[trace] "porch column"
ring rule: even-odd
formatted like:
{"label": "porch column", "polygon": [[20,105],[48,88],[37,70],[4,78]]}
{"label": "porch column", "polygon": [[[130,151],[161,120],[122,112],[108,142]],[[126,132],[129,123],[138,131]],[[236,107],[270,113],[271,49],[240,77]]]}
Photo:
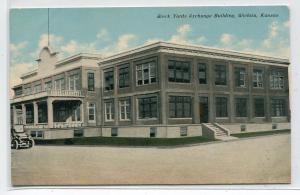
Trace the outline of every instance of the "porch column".
{"label": "porch column", "polygon": [[[85,117],[84,112],[84,108],[83,101],[81,101],[80,108],[80,116],[81,114],[80,118],[82,123],[84,123],[85,119],[84,121],[84,115]],[[87,125],[85,124],[84,124],[85,126]],[[87,120],[88,122],[88,119]]]}
{"label": "porch column", "polygon": [[25,125],[26,125],[26,108],[25,104],[20,105],[22,106],[22,124]]}
{"label": "porch column", "polygon": [[17,124],[17,117],[16,106],[14,105],[12,106],[13,112],[13,117],[12,115],[13,119],[13,124],[11,125]]}
{"label": "porch column", "polygon": [[49,128],[53,128],[53,100],[50,98],[48,98],[47,101],[47,112],[48,122],[48,126]]}
{"label": "porch column", "polygon": [[33,102],[34,116],[34,125],[36,126],[38,123],[38,106],[36,101]]}

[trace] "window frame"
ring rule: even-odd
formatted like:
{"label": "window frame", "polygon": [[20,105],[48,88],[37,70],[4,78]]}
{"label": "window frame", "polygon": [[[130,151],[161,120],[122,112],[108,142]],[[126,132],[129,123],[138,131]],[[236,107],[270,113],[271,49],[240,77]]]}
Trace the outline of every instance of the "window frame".
{"label": "window frame", "polygon": [[[158,112],[158,97],[156,94],[155,96],[139,97],[137,99],[137,119],[140,120],[146,120],[157,119],[159,115]],[[141,116],[141,109],[141,105],[140,101],[143,101],[143,112],[147,112],[145,111],[146,103],[145,105],[146,100],[149,101],[149,113],[151,114],[142,114],[145,116]],[[151,106],[152,104],[156,106],[152,107]],[[151,101],[155,99],[155,102],[153,101],[154,102]],[[149,117],[145,115],[150,115]],[[153,112],[153,110],[155,111],[157,112]],[[152,114],[155,113],[154,115]]]}
{"label": "window frame", "polygon": [[[119,100],[119,117],[120,121],[130,121],[131,119],[131,102],[129,98],[127,99],[125,99]],[[123,115],[122,108],[123,106],[124,108],[124,114],[125,118],[122,118],[122,113]]]}
{"label": "window frame", "polygon": [[[192,100],[191,96],[182,96],[170,95],[169,98],[169,118],[174,119],[178,119],[182,118],[187,119],[192,118]],[[175,104],[174,105],[173,107],[174,111],[171,111],[172,107],[171,104]],[[186,111],[188,109],[189,112],[186,116]],[[186,104],[189,104],[188,108],[186,108]],[[170,114],[174,112],[174,116],[173,114]]]}
{"label": "window frame", "polygon": [[[115,80],[114,71],[115,70],[106,70],[108,71],[104,71],[103,76],[104,74],[103,80],[104,78],[104,91],[113,91],[115,87],[114,88],[115,83],[114,78]],[[109,77],[109,79],[106,78]],[[110,81],[109,82],[109,83],[106,82]],[[110,75],[107,75],[108,74]]]}
{"label": "window frame", "polygon": [[214,70],[215,72],[215,85],[218,86],[227,86],[227,70],[226,65],[222,64],[215,64]]}
{"label": "window frame", "polygon": [[[202,63],[198,63],[198,80],[199,84],[207,84],[207,79],[208,81],[207,76],[208,76],[207,71],[207,64],[205,63],[200,62]],[[202,70],[203,70],[205,71],[201,71],[202,72],[204,72],[204,79],[206,81],[202,82],[201,83],[201,79],[203,79],[203,78],[200,78],[200,74],[200,69],[202,65]]]}
{"label": "window frame", "polygon": [[235,83],[235,87],[244,88],[246,87],[246,77],[247,73],[246,72],[246,68],[244,67],[235,67],[234,70],[234,74],[235,80],[234,78]]}
{"label": "window frame", "polygon": [[[175,83],[191,83],[192,78],[191,71],[192,65],[191,61],[187,60],[177,60],[169,59],[168,62],[168,82]],[[170,76],[173,71],[173,77],[170,77]],[[186,75],[188,79],[185,78]],[[171,64],[172,62],[173,64],[172,66]],[[187,72],[184,70],[188,70]],[[173,68],[169,68],[172,67],[173,66]],[[180,76],[177,76],[178,75]]]}
{"label": "window frame", "polygon": [[88,84],[87,88],[88,86],[88,91],[93,92],[91,91],[95,91],[95,73],[93,72],[87,72],[87,86]]}
{"label": "window frame", "polygon": [[[274,117],[285,117],[287,116],[286,105],[286,100],[282,98],[272,98],[271,101],[271,116]],[[279,115],[277,115],[278,111],[281,112]],[[280,102],[281,102],[281,104],[277,104]],[[277,110],[277,109],[281,109],[282,110]],[[275,108],[274,110],[274,106],[275,104]],[[277,114],[274,114],[275,113]]]}
{"label": "window frame", "polygon": [[[152,61],[142,62],[144,63],[139,63],[135,65],[136,71],[135,69],[136,75],[136,86],[141,86],[146,85],[153,84],[157,82],[157,61],[155,60],[150,60]],[[146,75],[145,70],[149,70],[146,72],[148,72]],[[139,77],[139,71],[141,75]],[[148,80],[148,83],[144,82]],[[138,78],[141,76],[141,79]],[[141,80],[141,84],[140,82]]]}
{"label": "window frame", "polygon": [[[218,118],[227,118],[229,117],[228,108],[228,97],[221,96],[217,96],[216,98],[215,96],[215,106],[216,104],[215,111],[215,117]],[[220,108],[219,106],[221,106],[221,108],[225,105],[226,107],[225,107],[226,112],[225,113],[224,111],[225,115],[223,115],[223,111],[218,110],[218,108]],[[222,101],[221,102],[221,103],[222,104],[218,105],[218,100]],[[218,116],[218,113],[222,113],[221,115],[223,116]],[[223,100],[226,100],[225,102],[227,103],[225,104],[224,104]]]}
{"label": "window frame", "polygon": [[252,72],[252,84],[253,88],[263,89],[264,87],[264,79],[263,74],[264,76],[264,71],[261,69],[254,68]]}
{"label": "window frame", "polygon": [[[75,91],[79,90],[80,86],[79,87],[80,83],[79,73],[78,75],[78,73],[74,73],[76,74],[69,75],[68,79],[69,83],[68,89],[71,91]],[[72,87],[73,89],[70,88]]]}
{"label": "window frame", "polygon": [[[87,104],[88,108],[87,107],[88,111],[88,122],[95,123],[96,121],[96,103],[92,102],[88,102]],[[90,116],[93,116],[94,119],[92,120],[91,121]],[[94,113],[90,113],[91,110],[90,109],[94,110],[92,112]]]}
{"label": "window frame", "polygon": [[[110,122],[114,121],[115,116],[113,115],[115,115],[114,110],[114,100],[108,100],[110,101],[105,101],[104,104],[104,116],[105,122]],[[107,111],[108,106],[109,104],[109,112],[107,112],[108,110]],[[109,116],[109,118],[106,117]]]}
{"label": "window frame", "polygon": [[[130,69],[129,65],[124,65],[126,66],[120,66],[118,69],[118,78],[119,76],[118,83],[118,87],[121,89],[126,88],[130,86]],[[126,69],[127,69],[127,71],[123,71]]]}
{"label": "window frame", "polygon": [[285,76],[283,70],[271,70],[270,75],[270,89],[277,90],[281,90],[285,88],[285,80],[284,82]]}
{"label": "window frame", "polygon": [[248,117],[248,109],[247,111],[248,106],[248,102],[246,97],[236,97],[235,100],[235,117],[240,118],[244,118]]}
{"label": "window frame", "polygon": [[[254,117],[257,118],[264,118],[265,116],[265,99],[262,97],[255,97],[253,103],[254,101]],[[262,108],[263,114],[257,112],[260,111],[261,111]],[[261,102],[258,104],[257,105],[258,101],[257,103],[258,99],[260,102],[262,99],[262,102]],[[261,108],[261,109],[257,109],[257,107],[260,108]]]}

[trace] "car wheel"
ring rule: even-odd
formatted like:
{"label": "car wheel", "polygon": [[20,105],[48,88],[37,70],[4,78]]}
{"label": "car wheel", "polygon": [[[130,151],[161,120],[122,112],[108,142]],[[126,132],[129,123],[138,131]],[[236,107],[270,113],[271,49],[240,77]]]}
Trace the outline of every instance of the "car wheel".
{"label": "car wheel", "polygon": [[34,140],[29,140],[29,148],[32,148],[34,145]]}
{"label": "car wheel", "polygon": [[17,140],[12,140],[11,144],[11,148],[14,149],[19,149],[19,144]]}

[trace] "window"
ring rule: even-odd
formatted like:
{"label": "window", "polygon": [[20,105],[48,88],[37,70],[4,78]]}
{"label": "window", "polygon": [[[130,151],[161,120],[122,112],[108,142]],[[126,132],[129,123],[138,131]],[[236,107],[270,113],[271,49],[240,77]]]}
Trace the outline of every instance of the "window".
{"label": "window", "polygon": [[255,111],[255,117],[263,117],[265,116],[264,109],[264,99],[262,98],[256,98],[254,99]]}
{"label": "window", "polygon": [[104,72],[105,84],[105,89],[106,91],[113,90],[114,88],[114,72],[112,71],[106,71],[108,72]]}
{"label": "window", "polygon": [[110,121],[114,120],[114,106],[113,101],[107,101],[109,102],[105,102],[105,121]]}
{"label": "window", "polygon": [[80,121],[81,119],[80,120],[81,115],[80,110],[80,105],[79,104],[75,104],[73,105],[69,105],[72,106],[72,111],[71,115],[72,113],[72,119],[71,117],[72,121]]}
{"label": "window", "polygon": [[45,91],[53,89],[52,88],[52,81],[47,81],[49,82],[45,82],[44,87],[44,89]]}
{"label": "window", "polygon": [[191,76],[190,69],[190,62],[184,61],[179,61],[169,60],[168,63],[168,77],[170,82],[177,82],[186,83],[190,83]]}
{"label": "window", "polygon": [[130,120],[130,100],[128,99],[126,100],[122,100],[119,102],[119,106],[120,120]]}
{"label": "window", "polygon": [[79,90],[79,76],[78,74],[74,74],[74,75],[69,76],[69,90]]}
{"label": "window", "polygon": [[30,137],[37,138],[43,138],[43,131],[31,131],[30,135],[32,136]]}
{"label": "window", "polygon": [[245,68],[237,67],[235,69],[235,86],[238,87],[245,87],[246,83],[245,85],[246,79],[246,73]]}
{"label": "window", "polygon": [[95,80],[94,73],[93,72],[89,72],[88,75],[88,91],[95,91]]}
{"label": "window", "polygon": [[48,121],[47,117],[48,113],[47,112],[47,104],[43,104],[45,103],[41,104],[38,104],[38,123],[47,123],[47,119]]}
{"label": "window", "polygon": [[31,86],[27,86],[25,87],[24,88],[24,94],[26,95],[31,94],[32,90]]}
{"label": "window", "polygon": [[95,122],[96,118],[95,120],[96,107],[96,104],[94,103],[89,103],[88,106],[88,118],[89,122]]}
{"label": "window", "polygon": [[285,114],[285,100],[283,99],[273,99],[271,100],[272,108],[272,116],[276,117],[285,116],[286,112]]}
{"label": "window", "polygon": [[207,84],[207,67],[205,63],[202,63],[198,64],[198,73],[199,83],[202,84]]}
{"label": "window", "polygon": [[111,136],[118,136],[118,128],[117,127],[113,127],[112,129],[111,127]]}
{"label": "window", "polygon": [[156,82],[156,62],[154,61],[153,61],[146,63],[137,65],[136,67],[136,71],[137,85],[144,85],[154,83]]}
{"label": "window", "polygon": [[227,82],[226,77],[226,69],[225,65],[215,65],[215,85],[226,85]]}
{"label": "window", "polygon": [[150,127],[150,137],[156,137],[157,132],[157,128],[155,127]]}
{"label": "window", "polygon": [[180,127],[180,136],[187,136],[187,128],[185,125],[184,127]]}
{"label": "window", "polygon": [[151,97],[139,98],[138,100],[139,118],[141,119],[152,118],[156,118],[157,116],[157,97],[155,96],[156,97]]}
{"label": "window", "polygon": [[55,80],[55,90],[64,90],[65,88],[65,82],[64,78],[59,79]]}
{"label": "window", "polygon": [[247,131],[246,130],[246,125],[245,124],[241,124],[240,126],[241,132]]}
{"label": "window", "polygon": [[76,129],[75,131],[74,129],[73,136],[76,137],[83,137],[84,134],[83,129]]}
{"label": "window", "polygon": [[22,95],[22,87],[20,87],[15,89],[14,88],[15,94],[15,96],[18,96]]}
{"label": "window", "polygon": [[41,92],[41,88],[42,90],[41,85],[42,84],[37,84],[39,85],[35,85],[34,88],[34,92],[36,93]]}
{"label": "window", "polygon": [[235,109],[236,111],[236,117],[247,117],[247,99],[245,98],[236,98],[236,105],[235,103],[236,109]]}
{"label": "window", "polygon": [[228,117],[227,106],[227,98],[225,97],[216,97],[216,117]]}
{"label": "window", "polygon": [[26,105],[26,123],[34,123],[34,119],[33,106],[31,103],[30,105]]}
{"label": "window", "polygon": [[253,87],[256,88],[263,88],[263,70],[255,69],[253,71],[253,77],[252,75],[253,79],[252,77],[253,81]]}
{"label": "window", "polygon": [[119,69],[119,88],[122,88],[129,87],[129,80],[130,82],[129,73],[129,67],[127,66],[128,67],[123,67]]}
{"label": "window", "polygon": [[272,124],[272,129],[277,129],[277,124],[275,123]]}
{"label": "window", "polygon": [[169,108],[170,118],[187,118],[191,117],[191,97],[187,96],[170,96],[169,101]]}
{"label": "window", "polygon": [[271,89],[283,89],[284,87],[284,79],[283,72],[281,71],[271,71],[270,80],[270,85]]}

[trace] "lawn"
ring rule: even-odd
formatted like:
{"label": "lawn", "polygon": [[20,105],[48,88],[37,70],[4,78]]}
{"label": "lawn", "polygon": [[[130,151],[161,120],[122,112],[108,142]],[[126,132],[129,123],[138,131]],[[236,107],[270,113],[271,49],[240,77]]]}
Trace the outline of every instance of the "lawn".
{"label": "lawn", "polygon": [[286,133],[290,133],[291,130],[290,129],[287,129],[283,130],[278,130],[270,131],[254,132],[240,133],[234,134],[232,134],[230,135],[236,137],[241,138],[252,137],[261,136],[270,135],[279,134]]}
{"label": "lawn", "polygon": [[210,142],[214,141],[216,140],[206,138],[199,136],[195,137],[175,138],[134,138],[112,137],[89,137],[75,138],[65,139],[43,140],[35,140],[36,145],[99,145],[122,146],[172,146],[190,144]]}

